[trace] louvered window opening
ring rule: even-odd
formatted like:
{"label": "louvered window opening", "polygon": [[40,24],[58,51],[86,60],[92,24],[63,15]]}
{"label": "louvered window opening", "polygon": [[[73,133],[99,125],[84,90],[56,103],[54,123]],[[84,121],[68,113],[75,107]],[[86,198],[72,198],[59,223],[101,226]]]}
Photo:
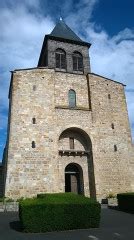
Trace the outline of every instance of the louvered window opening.
{"label": "louvered window opening", "polygon": [[74,53],[73,58],[73,70],[76,71],[83,71],[83,59],[81,55],[82,54],[76,53]]}
{"label": "louvered window opening", "polygon": [[59,50],[56,51],[56,68],[62,69],[66,69],[66,55],[64,51],[59,49]]}

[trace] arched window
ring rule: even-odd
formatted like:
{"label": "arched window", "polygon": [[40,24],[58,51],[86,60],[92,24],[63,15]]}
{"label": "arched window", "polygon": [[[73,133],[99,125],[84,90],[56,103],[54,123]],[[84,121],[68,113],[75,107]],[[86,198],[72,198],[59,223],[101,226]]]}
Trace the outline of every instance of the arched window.
{"label": "arched window", "polygon": [[73,70],[76,71],[83,71],[83,58],[81,54],[82,53],[77,52],[74,52],[73,55]]}
{"label": "arched window", "polygon": [[56,68],[62,69],[66,69],[66,55],[65,51],[61,49],[57,49],[55,53],[56,64]]}
{"label": "arched window", "polygon": [[69,107],[72,108],[76,107],[76,92],[74,90],[70,89],[68,93]]}

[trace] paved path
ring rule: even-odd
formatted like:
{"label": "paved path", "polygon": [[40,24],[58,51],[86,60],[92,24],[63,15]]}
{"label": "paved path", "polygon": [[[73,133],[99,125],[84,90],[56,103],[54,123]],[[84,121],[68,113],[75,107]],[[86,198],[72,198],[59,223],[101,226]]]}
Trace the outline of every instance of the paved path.
{"label": "paved path", "polygon": [[35,234],[27,233],[20,232],[19,229],[18,214],[16,213],[0,213],[0,240],[134,240],[134,215],[104,208],[102,210],[101,224],[99,229],[77,230],[61,232],[43,233],[40,234],[36,233]]}

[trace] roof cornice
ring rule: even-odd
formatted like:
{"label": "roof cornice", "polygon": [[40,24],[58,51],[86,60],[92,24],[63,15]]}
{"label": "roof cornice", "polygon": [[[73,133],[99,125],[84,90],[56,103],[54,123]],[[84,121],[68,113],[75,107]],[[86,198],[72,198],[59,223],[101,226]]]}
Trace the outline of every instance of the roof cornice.
{"label": "roof cornice", "polygon": [[122,86],[126,87],[126,85],[120,82],[106,77],[92,72],[91,72],[86,75],[92,75],[97,76],[102,78],[116,83],[119,84],[124,85]]}
{"label": "roof cornice", "polygon": [[48,42],[47,41],[48,39],[62,42],[66,42],[68,43],[84,46],[88,46],[86,47],[90,48],[91,44],[87,42],[81,41],[77,41],[69,39],[61,38],[62,37],[57,37],[50,35],[45,35],[44,41]]}

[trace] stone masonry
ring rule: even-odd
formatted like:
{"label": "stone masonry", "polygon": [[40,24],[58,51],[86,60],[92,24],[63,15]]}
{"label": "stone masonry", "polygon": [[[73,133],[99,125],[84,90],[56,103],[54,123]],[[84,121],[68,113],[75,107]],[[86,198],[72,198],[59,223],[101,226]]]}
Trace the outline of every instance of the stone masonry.
{"label": "stone masonry", "polygon": [[48,40],[48,66],[54,69],[55,67],[55,60],[54,56],[55,54],[55,50],[58,48],[64,49],[66,52],[67,68],[67,72],[73,72],[72,55],[72,54],[74,51],[78,51],[82,54],[83,58],[84,72],[85,74],[89,73],[90,69],[89,62],[90,64],[89,58],[89,54],[88,47],[76,45],[68,43],[60,42],[61,41]]}
{"label": "stone masonry", "polygon": [[[130,164],[132,147],[131,144],[131,139],[123,85],[92,74],[88,74],[90,90],[91,110],[89,107],[89,98],[87,88],[87,76],[67,73],[55,72],[55,70],[44,68],[40,69],[36,69],[15,71],[13,75],[11,100],[12,99],[8,156],[8,161],[6,182],[5,195],[11,198],[18,198],[22,196],[29,197],[41,192],[64,192],[65,183],[64,176],[65,166],[71,162],[77,162],[83,169],[85,195],[90,196],[87,160],[85,156],[81,158],[77,157],[60,156],[58,150],[60,149],[59,136],[66,129],[72,127],[83,129],[90,137],[92,144],[93,159],[95,176],[96,192],[98,198],[104,198],[111,191],[114,193],[131,190],[131,185]],[[68,89],[75,89],[77,96],[77,103],[78,109],[69,109],[68,104]],[[36,144],[35,150],[30,146],[33,140]],[[36,124],[32,124],[32,117],[36,117]],[[117,145],[117,152],[114,151],[114,145]],[[112,122],[115,125],[113,130],[111,126]],[[32,90],[35,84],[36,90]],[[110,99],[107,97],[110,93]]]}
{"label": "stone masonry", "polygon": [[[125,96],[124,91],[124,85],[120,83],[92,73],[90,71],[90,64],[88,52],[90,44],[82,41],[63,23],[59,23],[58,27],[46,38],[45,38],[37,68],[17,70],[13,71],[11,81],[9,98],[10,106],[9,112],[8,135],[6,149],[6,153],[3,163],[3,168],[5,184],[4,191],[5,196],[10,198],[17,199],[21,197],[30,197],[35,196],[39,193],[58,192],[65,192],[66,179],[65,174],[75,174],[66,170],[69,163],[77,168],[79,173],[82,193],[87,196],[95,197],[99,200],[106,197],[109,193],[115,194],[121,192],[134,191],[134,151],[132,144]],[[66,53],[66,61],[67,65],[66,69],[57,69],[55,66],[55,52],[57,48],[63,49]],[[83,58],[83,72],[73,70],[73,60],[72,55],[75,51],[80,52]],[[72,108],[69,107],[69,90],[75,90],[76,98],[76,106]],[[70,138],[74,139],[75,148],[70,150]],[[57,32],[60,36],[57,40]],[[33,117],[35,122],[33,124]]]}

